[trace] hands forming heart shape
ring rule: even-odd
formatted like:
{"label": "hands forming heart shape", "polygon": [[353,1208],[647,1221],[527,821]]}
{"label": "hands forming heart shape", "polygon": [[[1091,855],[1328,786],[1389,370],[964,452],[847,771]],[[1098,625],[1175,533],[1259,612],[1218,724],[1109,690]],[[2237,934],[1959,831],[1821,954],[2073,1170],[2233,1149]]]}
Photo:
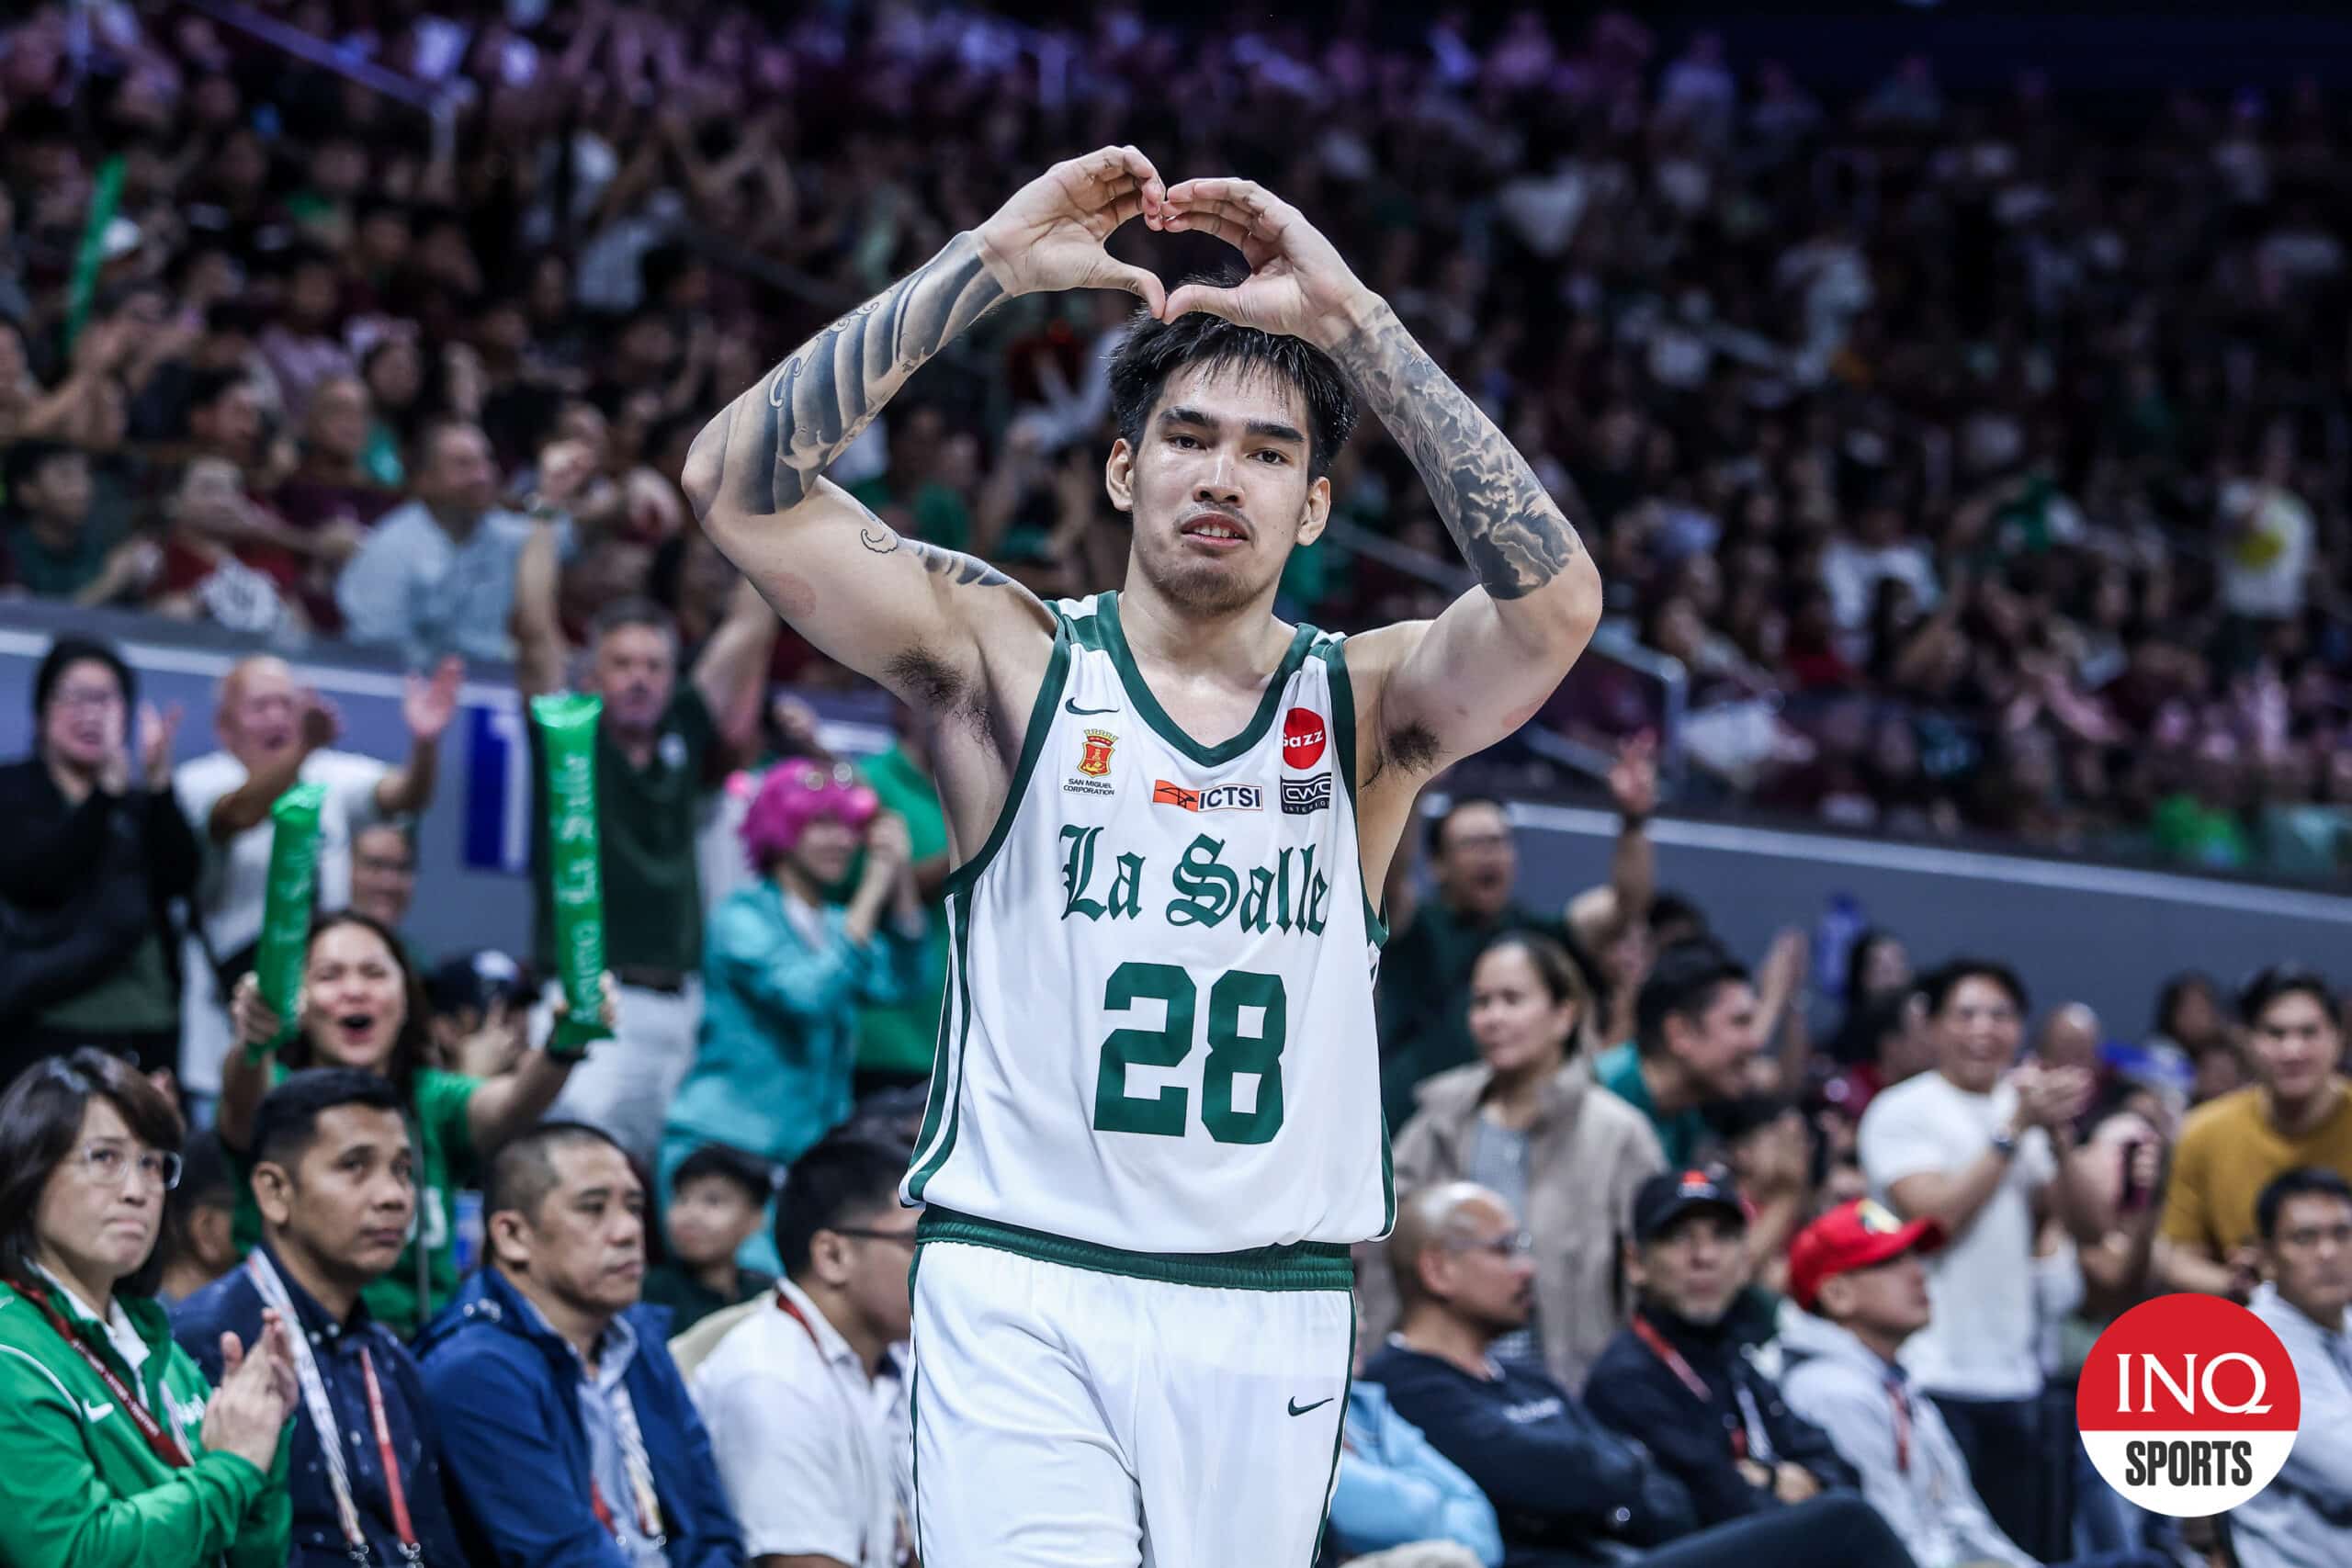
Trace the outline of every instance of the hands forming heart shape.
{"label": "hands forming heart shape", "polygon": [[[1193,310],[1330,346],[1352,329],[1371,296],[1329,240],[1296,209],[1254,182],[1230,177],[1199,178],[1167,186],[1148,159],[1133,146],[1110,147],[1057,164],[1017,192],[978,232],[983,258],[1011,295],[1101,287],[1135,293],[1156,318],[1166,321]],[[1154,272],[1113,258],[1104,246],[1113,233],[1137,217],[1158,232],[1208,232],[1238,249],[1249,269],[1245,278],[1229,286],[1188,282],[1169,294]]]}

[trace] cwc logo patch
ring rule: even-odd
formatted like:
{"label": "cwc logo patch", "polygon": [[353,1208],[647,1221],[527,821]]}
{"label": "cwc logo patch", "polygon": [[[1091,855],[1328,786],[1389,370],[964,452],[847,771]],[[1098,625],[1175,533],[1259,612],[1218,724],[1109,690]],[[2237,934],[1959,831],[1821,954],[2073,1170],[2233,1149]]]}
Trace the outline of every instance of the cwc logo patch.
{"label": "cwc logo patch", "polygon": [[1302,816],[1329,808],[1332,797],[1332,775],[1327,773],[1302,779],[1284,779],[1280,781],[1281,808],[1286,815]]}
{"label": "cwc logo patch", "polygon": [[1154,805],[1170,806],[1194,812],[1239,810],[1255,811],[1262,809],[1262,787],[1255,784],[1231,784],[1193,790],[1162,779],[1155,782]]}
{"label": "cwc logo patch", "polygon": [[1320,715],[1303,707],[1293,707],[1285,714],[1282,747],[1283,761],[1287,767],[1303,771],[1319,763],[1326,750],[1327,736],[1325,721]]}

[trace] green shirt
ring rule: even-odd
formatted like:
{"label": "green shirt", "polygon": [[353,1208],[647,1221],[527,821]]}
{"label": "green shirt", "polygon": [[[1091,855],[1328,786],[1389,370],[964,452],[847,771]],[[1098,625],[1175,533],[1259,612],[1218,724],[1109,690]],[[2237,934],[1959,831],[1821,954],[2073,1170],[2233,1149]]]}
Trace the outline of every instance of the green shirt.
{"label": "green shirt", "polygon": [[[703,918],[695,840],[708,763],[718,739],[714,720],[695,686],[683,680],[658,728],[652,754],[643,769],[634,766],[600,725],[595,755],[607,965],[614,970],[660,968],[685,976],[700,972]],[[547,876],[547,811],[537,728],[531,727],[537,805],[534,819],[537,956],[542,974],[557,975],[550,890]]]}
{"label": "green shirt", "polygon": [[152,934],[143,939],[129,959],[100,982],[41,1013],[39,1021],[43,1028],[107,1033],[177,1032],[180,1027],[179,998],[169,976],[161,942]]}
{"label": "green shirt", "polygon": [[[413,1338],[429,1316],[453,1299],[459,1284],[455,1255],[454,1199],[458,1190],[470,1184],[475,1158],[469,1116],[470,1100],[484,1080],[433,1068],[420,1068],[413,1079],[410,1129],[413,1144],[418,1220],[394,1268],[361,1292],[371,1314],[403,1339]],[[246,1151],[229,1151],[238,1174],[232,1235],[240,1251],[249,1250],[261,1240],[261,1218],[250,1187],[251,1161]],[[428,1304],[418,1299],[418,1247],[423,1246],[432,1298]],[[273,1086],[289,1071],[280,1063],[273,1069]]]}
{"label": "green shirt", "polygon": [[201,1433],[209,1385],[191,1357],[173,1341],[165,1311],[151,1299],[118,1297],[123,1314],[148,1353],[135,1372],[116,1350],[104,1328],[88,1318],[62,1292],[47,1291],[58,1312],[76,1327],[81,1342],[130,1388],[194,1461],[187,1467],[171,1467],[154,1453],[98,1372],[61,1337],[34,1303],[0,1283],[0,1562],[17,1568],[176,1568],[225,1561],[229,1568],[279,1568],[287,1560],[292,1515],[286,1477],[289,1442],[282,1436],[272,1471],[266,1475],[243,1457],[202,1449]]}
{"label": "green shirt", "polygon": [[[920,982],[913,999],[897,1006],[864,1008],[859,1011],[858,1067],[911,1073],[931,1068],[941,1013],[947,957],[945,922],[937,904],[927,909]],[[866,762],[863,774],[885,810],[901,815],[909,827],[912,859],[918,863],[948,852],[948,840],[944,812],[933,779],[897,744]]]}
{"label": "green shirt", "polygon": [[98,577],[117,539],[113,531],[101,525],[94,517],[76,529],[65,552],[55,552],[40,540],[27,524],[20,523],[8,531],[8,548],[14,559],[17,580],[29,593],[40,598],[71,599]]}
{"label": "green shirt", "polygon": [[775,1287],[775,1278],[757,1271],[739,1269],[737,1291],[730,1298],[714,1292],[676,1263],[666,1263],[649,1269],[644,1276],[641,1298],[645,1303],[670,1308],[672,1316],[668,1336],[673,1338],[714,1313],[752,1299]]}
{"label": "green shirt", "polygon": [[1688,1166],[1711,1132],[1703,1116],[1695,1109],[1687,1109],[1671,1116],[1662,1116],[1651,1096],[1640,1068],[1637,1044],[1630,1040],[1602,1052],[1594,1062],[1596,1081],[1643,1113],[1656,1131],[1669,1166]]}

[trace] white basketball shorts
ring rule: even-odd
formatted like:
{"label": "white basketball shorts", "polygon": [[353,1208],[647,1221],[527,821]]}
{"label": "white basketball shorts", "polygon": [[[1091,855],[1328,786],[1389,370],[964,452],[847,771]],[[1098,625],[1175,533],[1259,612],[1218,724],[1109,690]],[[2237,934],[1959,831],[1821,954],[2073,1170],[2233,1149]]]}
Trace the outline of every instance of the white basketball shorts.
{"label": "white basketball shorts", "polygon": [[[1035,1235],[1024,1251],[946,1237],[1001,1228],[950,1220],[933,1210],[912,1274],[915,1527],[923,1568],[1310,1568],[1319,1545],[1334,1480],[1353,1348],[1354,1317],[1345,1248],[1286,1248],[1219,1258],[1148,1257]],[[1160,1276],[1110,1270],[1121,1261]]]}

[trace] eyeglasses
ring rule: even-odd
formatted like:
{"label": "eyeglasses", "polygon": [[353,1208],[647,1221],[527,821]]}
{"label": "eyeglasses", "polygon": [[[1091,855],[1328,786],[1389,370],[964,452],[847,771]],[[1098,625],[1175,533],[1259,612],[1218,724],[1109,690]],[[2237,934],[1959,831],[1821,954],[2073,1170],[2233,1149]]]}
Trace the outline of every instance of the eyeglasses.
{"label": "eyeglasses", "polygon": [[75,687],[61,687],[51,696],[52,705],[70,709],[119,707],[122,704],[122,695],[119,689],[110,687],[104,689]]}
{"label": "eyeglasses", "polygon": [[918,1240],[916,1232],[910,1229],[896,1231],[865,1227],[824,1227],[841,1235],[900,1243],[912,1247]]}
{"label": "eyeglasses", "polygon": [[1452,1250],[1486,1252],[1506,1260],[1531,1254],[1534,1245],[1532,1235],[1523,1230],[1487,1239],[1453,1238],[1445,1244]]}
{"label": "eyeglasses", "polygon": [[164,1191],[177,1188],[184,1164],[180,1154],[168,1151],[147,1150],[135,1153],[121,1144],[92,1144],[80,1150],[74,1162],[86,1179],[96,1184],[122,1188],[134,1168],[142,1178],[158,1182]]}

